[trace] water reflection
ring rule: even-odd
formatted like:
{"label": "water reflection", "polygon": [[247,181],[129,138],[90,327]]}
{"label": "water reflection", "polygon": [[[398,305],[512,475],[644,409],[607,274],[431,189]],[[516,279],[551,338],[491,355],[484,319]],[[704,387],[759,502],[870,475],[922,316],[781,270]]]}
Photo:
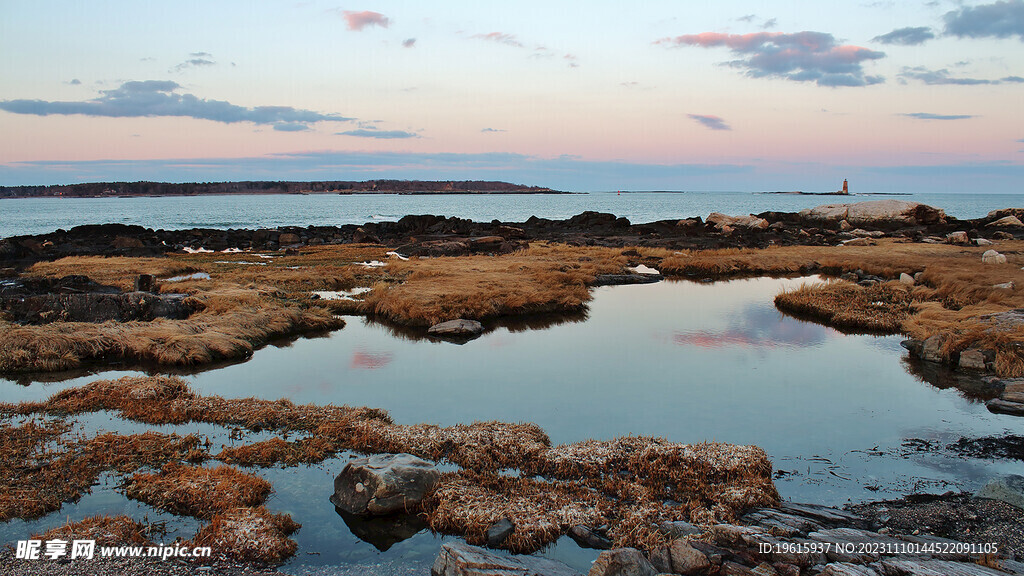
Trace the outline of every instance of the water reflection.
{"label": "water reflection", "polygon": [[363,541],[372,545],[381,552],[385,552],[397,543],[411,538],[427,528],[425,520],[416,514],[401,514],[379,517],[364,517],[353,515],[335,506],[335,511],[342,519],[353,535]]}
{"label": "water reflection", "polygon": [[728,320],[727,325],[720,331],[699,330],[691,331],[675,331],[670,338],[675,344],[708,348],[716,348],[736,346],[754,348],[773,348],[783,346],[809,347],[820,346],[826,339],[840,335],[834,329],[817,324],[802,321],[792,322],[782,321],[782,314],[770,304],[760,303],[746,306]]}
{"label": "water reflection", "polygon": [[355,369],[370,369],[370,370],[382,368],[390,364],[393,358],[393,354],[389,352],[373,352],[361,349],[355,349],[348,367]]}

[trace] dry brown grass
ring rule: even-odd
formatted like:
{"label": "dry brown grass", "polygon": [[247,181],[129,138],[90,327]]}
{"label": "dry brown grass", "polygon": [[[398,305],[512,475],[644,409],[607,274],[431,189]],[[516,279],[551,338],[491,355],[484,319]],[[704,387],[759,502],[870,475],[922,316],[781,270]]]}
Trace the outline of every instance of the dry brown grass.
{"label": "dry brown grass", "polygon": [[400,324],[426,326],[455,318],[484,319],[503,316],[557,312],[562,313],[582,310],[591,297],[588,287],[599,273],[620,273],[628,260],[616,249],[551,245],[533,245],[528,249],[507,255],[487,256],[444,257],[390,262],[386,272],[402,281],[398,284],[378,284],[364,299],[368,313]]}
{"label": "dry brown grass", "polygon": [[600,496],[578,485],[565,482],[543,482],[538,480],[461,472],[444,474],[440,484],[422,504],[431,529],[438,532],[463,535],[470,544],[487,545],[487,530],[493,523],[508,518],[517,527],[501,547],[519,553],[530,553],[554,542],[575,525],[598,526],[606,521],[597,508],[604,501]]}
{"label": "dry brown grass", "polygon": [[76,539],[83,539],[94,540],[97,546],[148,546],[152,544],[147,537],[146,527],[127,516],[122,515],[116,516],[104,515],[88,517],[79,521],[67,523],[61,526],[51,529],[40,535],[35,535],[31,538],[44,541],[57,539],[69,542]]}
{"label": "dry brown grass", "polygon": [[335,455],[340,449],[339,444],[326,438],[314,437],[291,442],[280,438],[276,438],[237,447],[225,447],[215,458],[226,463],[247,466],[261,466],[266,467],[278,465],[289,466],[317,463]]}
{"label": "dry brown grass", "polygon": [[785,291],[775,297],[775,304],[779,309],[797,316],[807,317],[845,331],[860,331],[889,333],[898,332],[914,312],[910,288],[897,282],[891,282],[868,287],[864,287],[851,283],[840,281],[814,285],[804,285],[795,289]]}
{"label": "dry brown grass", "polygon": [[208,524],[200,529],[191,541],[193,546],[209,546],[216,555],[243,562],[257,562],[269,564],[278,564],[295,554],[297,547],[297,543],[287,537],[302,527],[286,514],[271,514],[264,506],[253,508],[238,508],[215,515]]}
{"label": "dry brown grass", "polygon": [[72,274],[84,274],[99,282],[130,290],[137,275],[147,273],[163,278],[197,272],[210,273],[211,279],[161,283],[161,291],[183,293],[201,310],[185,320],[158,319],[150,322],[103,323],[57,322],[41,326],[22,326],[0,321],[0,372],[51,372],[111,362],[181,366],[193,366],[247,357],[254,349],[276,338],[296,334],[342,328],[345,321],[335,316],[340,306],[307,299],[312,290],[336,290],[369,285],[386,278],[383,270],[357,265],[366,260],[386,257],[382,247],[356,245],[308,248],[295,257],[276,254],[274,259],[262,259],[253,254],[206,254],[174,255],[163,258],[73,257],[38,263],[28,270],[27,275],[57,278]]}
{"label": "dry brown grass", "polygon": [[20,326],[0,321],[0,371],[8,373],[67,370],[100,363],[117,362],[181,366],[191,366],[250,356],[255,348],[277,338],[297,333],[337,329],[345,322],[324,308],[297,304],[267,297],[256,290],[233,289],[199,294],[192,297],[205,309],[184,320],[159,319],[151,321],[89,323],[77,322],[56,322],[39,326]]}
{"label": "dry brown grass", "polygon": [[169,462],[157,474],[135,473],[124,485],[125,494],[129,497],[174,514],[208,518],[217,513],[240,507],[254,507],[263,504],[272,491],[272,485],[262,478],[245,473],[231,467],[222,465],[212,469]]}

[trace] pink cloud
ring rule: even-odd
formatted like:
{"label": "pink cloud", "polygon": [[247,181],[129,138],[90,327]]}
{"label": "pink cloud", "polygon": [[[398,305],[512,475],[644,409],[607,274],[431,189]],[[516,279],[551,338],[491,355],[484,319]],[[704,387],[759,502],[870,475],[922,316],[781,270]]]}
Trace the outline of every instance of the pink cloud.
{"label": "pink cloud", "polygon": [[728,34],[712,32],[683,35],[672,38],[664,38],[654,43],[672,46],[696,46],[706,48],[727,47],[735,54],[744,58],[729,62],[730,66],[744,69],[750,77],[778,77],[796,81],[812,81],[822,86],[863,86],[880,83],[883,79],[876,76],[866,76],[861,63],[885,57],[884,53],[850,45],[838,45],[831,34],[820,32],[804,31],[795,33],[765,32],[742,34]]}
{"label": "pink cloud", "polygon": [[472,38],[481,39],[500,43],[519,48],[523,48],[524,46],[517,38],[515,35],[501,32],[493,32],[485,34],[477,34],[472,36]]}
{"label": "pink cloud", "polygon": [[359,12],[351,11],[343,11],[342,15],[347,23],[348,29],[357,31],[361,31],[368,26],[378,26],[386,28],[390,25],[390,20],[382,14],[371,11],[363,11]]}

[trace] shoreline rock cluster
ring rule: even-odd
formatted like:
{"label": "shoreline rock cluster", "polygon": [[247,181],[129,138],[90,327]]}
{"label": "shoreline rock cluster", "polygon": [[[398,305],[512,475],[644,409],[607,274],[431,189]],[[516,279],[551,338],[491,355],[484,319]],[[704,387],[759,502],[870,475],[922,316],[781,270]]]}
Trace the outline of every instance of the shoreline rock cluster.
{"label": "shoreline rock cluster", "polygon": [[670,249],[761,248],[773,245],[859,245],[872,243],[877,237],[892,236],[918,242],[987,243],[986,235],[996,238],[1024,237],[1024,209],[997,210],[980,219],[962,220],[947,216],[941,210],[921,204],[890,199],[853,204],[829,205],[797,213],[769,212],[745,216],[727,216],[713,212],[707,219],[693,218],[633,224],[628,219],[605,213],[585,212],[561,221],[535,217],[519,223],[483,222],[433,215],[408,215],[395,222],[370,222],[362,225],[287,227],[272,229],[212,229],[154,230],[134,225],[110,224],[86,225],[45,234],[0,238],[0,269],[24,266],[33,262],[77,255],[155,256],[179,251],[271,250],[329,244],[364,243],[384,244],[411,256],[450,256],[480,253],[506,253],[522,248],[527,241],[554,241],[577,245],[665,247]]}

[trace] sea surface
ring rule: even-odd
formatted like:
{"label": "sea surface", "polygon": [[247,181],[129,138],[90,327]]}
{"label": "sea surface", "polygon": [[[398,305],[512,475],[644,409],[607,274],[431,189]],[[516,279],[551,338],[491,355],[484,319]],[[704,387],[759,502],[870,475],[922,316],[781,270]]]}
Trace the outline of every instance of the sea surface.
{"label": "sea surface", "polygon": [[[463,345],[426,340],[358,317],[347,317],[348,326],[322,337],[299,339],[262,348],[248,361],[183,376],[198,393],[231,397],[289,398],[297,403],[364,405],[388,410],[395,422],[451,424],[488,420],[537,422],[556,444],[631,435],[661,436],[678,443],[718,441],[762,446],[781,475],[775,481],[784,499],[833,505],[902,496],[909,493],[975,490],[995,474],[1024,472],[1019,463],[965,458],[942,448],[962,437],[1003,436],[1021,425],[1011,416],[991,414],[980,400],[925,382],[906,358],[898,337],[851,335],[781,314],[773,305],[774,295],[818,278],[762,278],[709,283],[682,281],[596,288],[586,317],[558,318],[526,324],[492,325],[493,331]],[[301,549],[285,570],[296,574],[322,564],[371,575],[415,568],[425,574],[443,539],[426,531],[382,551],[357,537],[328,500],[347,454],[316,466],[252,469],[272,482],[276,492],[267,506],[274,512],[288,512],[304,527],[295,537]],[[70,519],[106,512],[167,522],[172,536],[190,537],[198,522],[171,516],[125,498],[110,479],[80,501],[38,521],[0,524],[0,546]],[[258,433],[230,439],[225,429],[203,424],[151,427],[127,422],[107,412],[81,418],[83,431],[146,431],[209,434],[214,445],[248,443],[266,438]],[[59,382],[22,384],[0,379],[0,396],[7,401],[40,400],[68,387],[139,372],[108,372]],[[586,571],[595,554],[565,540],[545,553]]]}
{"label": "sea surface", "polygon": [[742,192],[636,192],[632,193],[592,192],[560,195],[397,195],[390,194],[321,195],[235,195],[182,197],[0,199],[0,237],[45,233],[85,224],[119,223],[139,225],[155,229],[213,228],[219,229],[291,226],[361,224],[373,221],[392,221],[409,214],[431,214],[485,221],[523,222],[532,216],[553,219],[564,219],[587,210],[612,213],[636,223],[707,215],[715,210],[732,216],[769,211],[796,211],[824,204],[867,201],[891,198],[920,202],[942,208],[950,215],[963,219],[980,217],[995,209],[1024,206],[1024,194],[935,194],[820,196]]}

